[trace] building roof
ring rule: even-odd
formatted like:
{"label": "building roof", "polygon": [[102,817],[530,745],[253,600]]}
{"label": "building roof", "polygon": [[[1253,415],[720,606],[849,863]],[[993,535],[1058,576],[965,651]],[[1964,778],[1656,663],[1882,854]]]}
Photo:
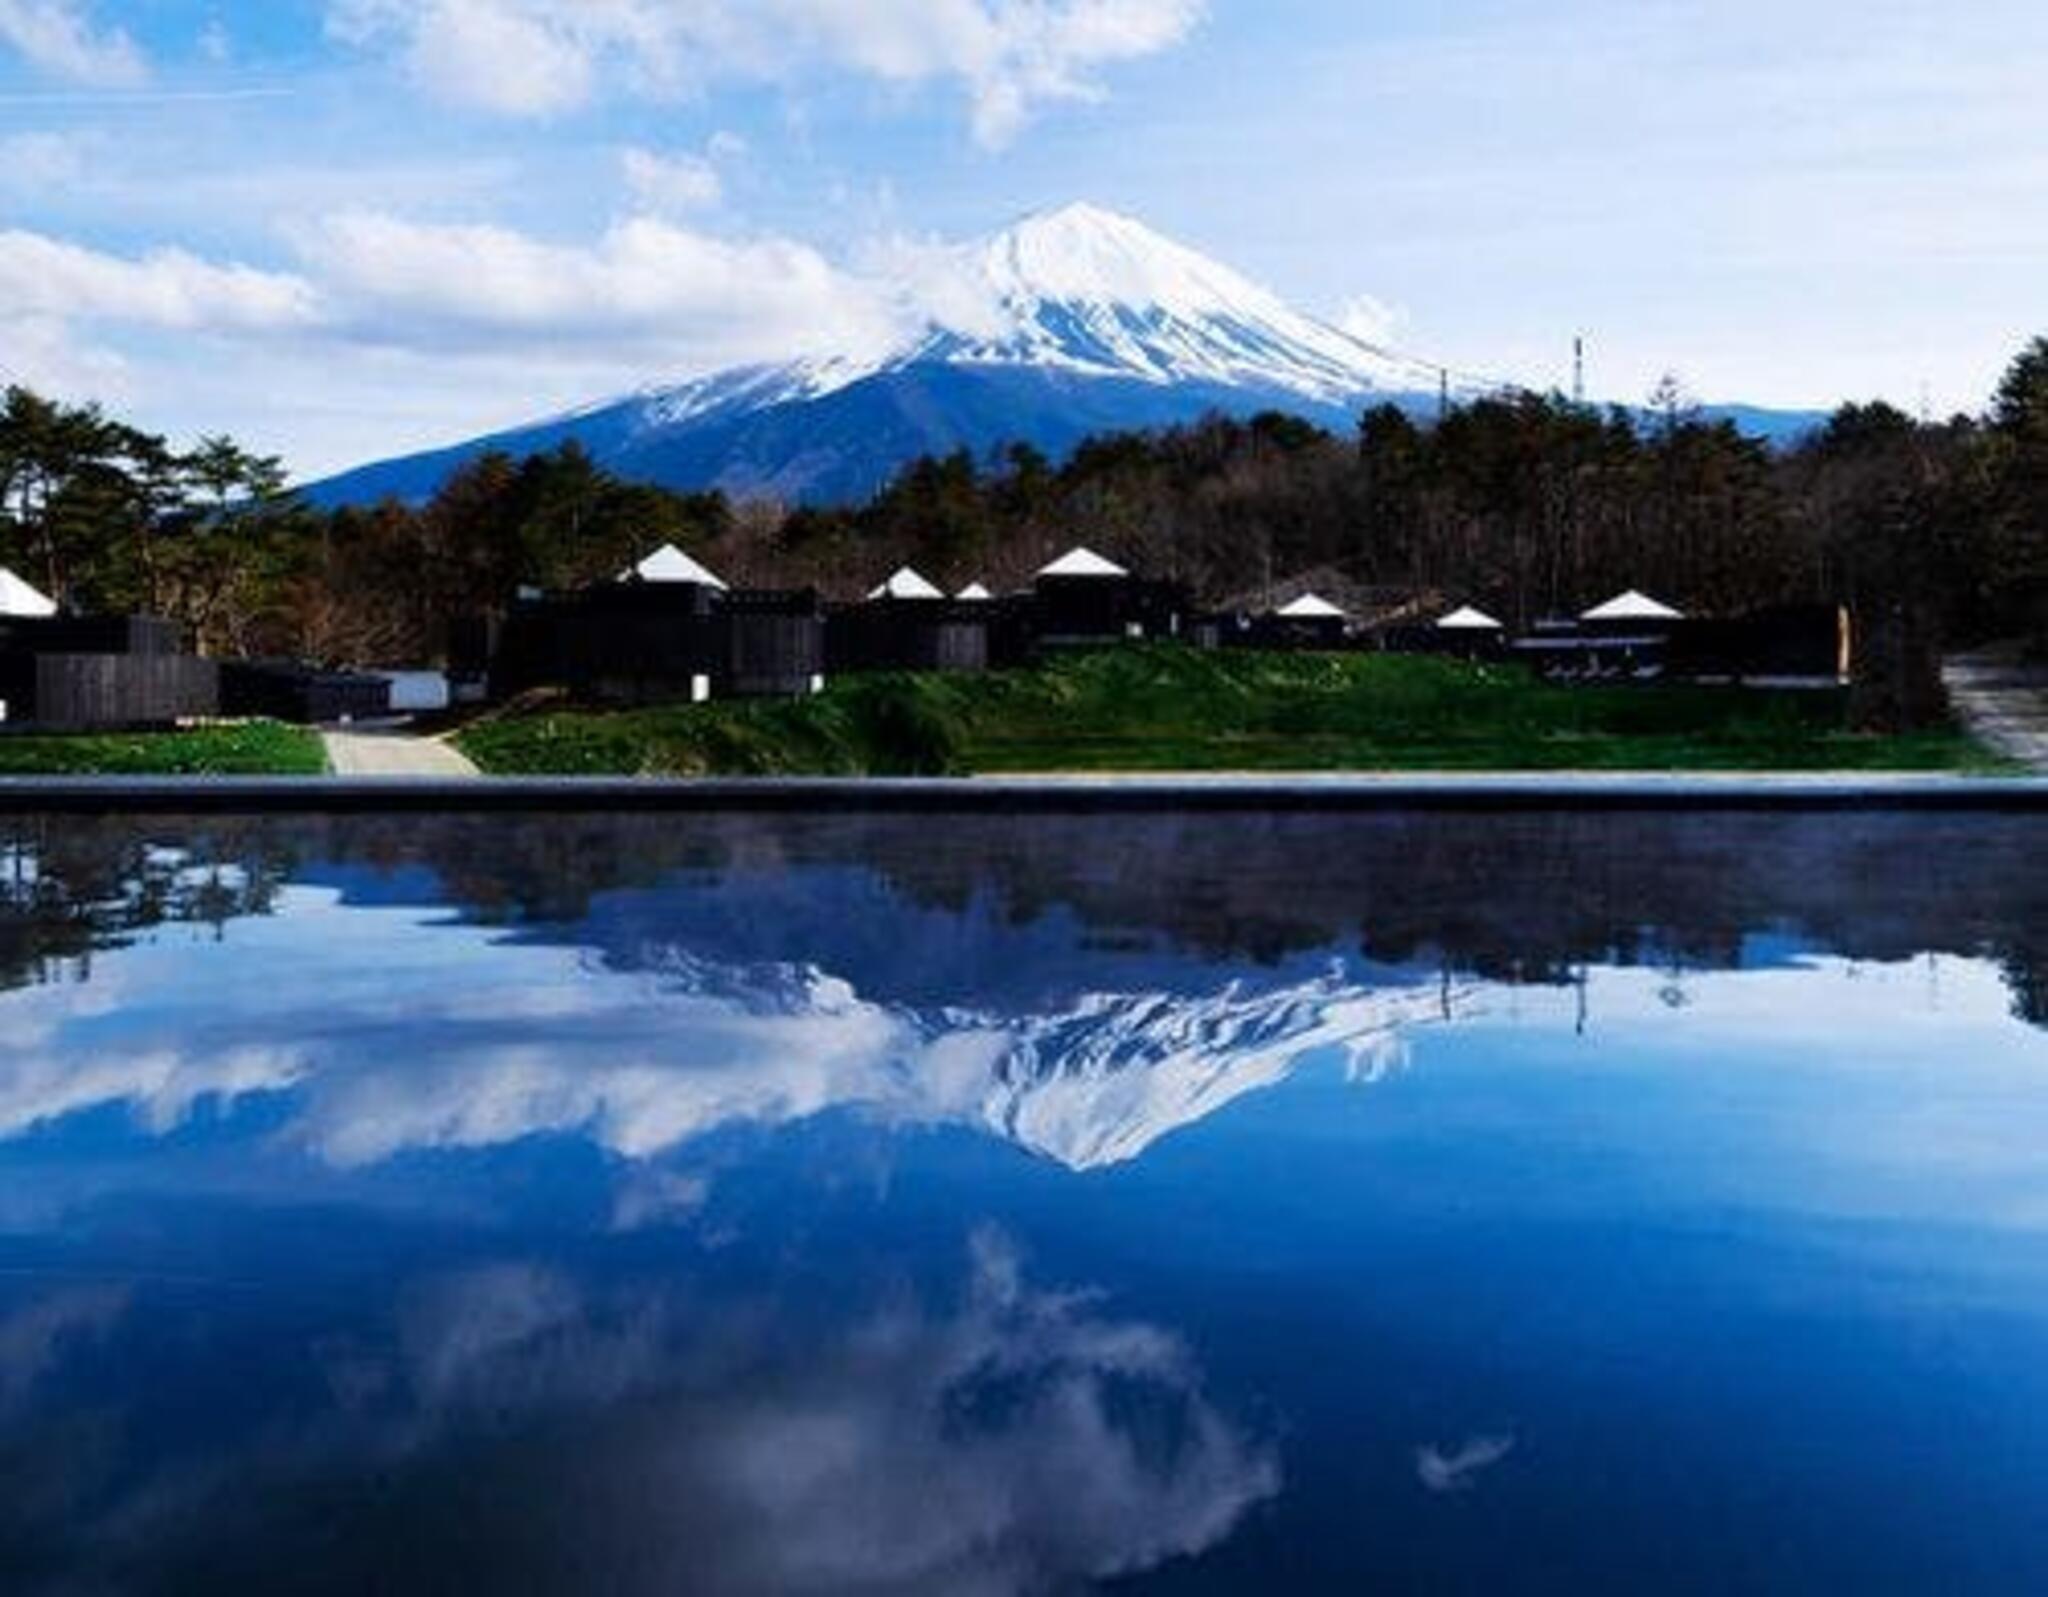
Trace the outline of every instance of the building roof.
{"label": "building roof", "polygon": [[983,583],[974,582],[961,590],[956,596],[959,601],[982,602],[993,600],[993,594]]}
{"label": "building roof", "polygon": [[882,584],[869,592],[868,599],[937,600],[945,598],[943,591],[911,567],[906,566],[897,570]]}
{"label": "building roof", "polygon": [[1502,631],[1502,623],[1484,612],[1472,606],[1464,606],[1441,618],[1435,625],[1441,630],[1466,631]]}
{"label": "building roof", "polygon": [[42,618],[54,616],[58,608],[55,602],[7,568],[0,566],[0,616],[22,618]]}
{"label": "building roof", "polygon": [[1130,574],[1125,569],[1084,547],[1077,547],[1037,572],[1039,577],[1056,577],[1127,578]]}
{"label": "building roof", "polygon": [[1682,613],[1636,590],[1630,590],[1581,615],[1581,620],[1596,622],[1659,620],[1682,620]]}
{"label": "building roof", "polygon": [[621,581],[637,580],[649,583],[676,584],[693,584],[724,590],[727,585],[707,568],[672,544],[665,544],[620,577]]}
{"label": "building roof", "polygon": [[1344,619],[1346,613],[1339,607],[1311,592],[1297,599],[1280,610],[1277,615],[1285,619]]}

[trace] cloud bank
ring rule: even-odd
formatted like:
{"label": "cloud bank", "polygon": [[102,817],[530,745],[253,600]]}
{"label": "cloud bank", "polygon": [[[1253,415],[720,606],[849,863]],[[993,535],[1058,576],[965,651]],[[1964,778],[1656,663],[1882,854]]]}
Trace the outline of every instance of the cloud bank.
{"label": "cloud bank", "polygon": [[839,0],[426,0],[332,0],[327,13],[329,35],[354,47],[392,55],[421,90],[456,106],[509,117],[553,117],[575,112],[614,92],[666,100],[701,93],[719,81],[786,83],[835,69],[898,85],[951,84],[967,97],[975,137],[987,147],[1004,145],[1045,102],[1095,98],[1102,69],[1162,52],[1185,39],[1201,20],[1202,0],[868,0],[856,7]]}

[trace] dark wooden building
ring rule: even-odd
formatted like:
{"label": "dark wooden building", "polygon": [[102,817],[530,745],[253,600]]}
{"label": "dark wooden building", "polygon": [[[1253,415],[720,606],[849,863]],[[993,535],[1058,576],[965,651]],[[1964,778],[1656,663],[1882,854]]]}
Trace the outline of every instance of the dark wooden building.
{"label": "dark wooden building", "polygon": [[228,661],[220,665],[220,701],[223,714],[233,717],[258,717],[302,725],[327,725],[384,718],[391,714],[391,684],[387,678],[368,674],[322,670],[298,661]]}
{"label": "dark wooden building", "polygon": [[859,603],[835,607],[827,613],[827,659],[830,672],[893,670],[930,671],[981,671],[989,668],[991,603],[985,599],[948,599],[940,589],[906,566]]}
{"label": "dark wooden building", "polygon": [[686,575],[646,577],[655,557],[622,580],[569,594],[523,597],[500,622],[477,624],[466,635],[463,669],[476,670],[475,654],[487,654],[490,696],[499,700],[538,688],[560,688],[583,700],[613,703],[705,702],[716,697],[802,696],[822,690],[827,670],[824,612],[814,591],[728,590],[691,562]]}
{"label": "dark wooden building", "polygon": [[0,725],[64,732],[162,727],[219,713],[219,676],[214,662],[183,654],[37,653],[15,650],[0,653]]}
{"label": "dark wooden building", "polygon": [[523,598],[495,628],[488,672],[491,696],[500,700],[541,687],[561,688],[580,698],[601,702],[642,703],[682,700],[701,703],[712,697],[722,668],[723,640],[717,614],[721,591],[700,583],[622,582],[570,594]]}
{"label": "dark wooden building", "polygon": [[1849,613],[1839,605],[1815,604],[1771,607],[1734,618],[1688,620],[1672,628],[1665,655],[1667,673],[1690,680],[1768,686],[1841,686],[1849,684],[1854,670],[1854,642]]}
{"label": "dark wooden building", "polygon": [[713,688],[715,695],[735,697],[799,697],[822,692],[827,680],[826,624],[822,603],[815,590],[739,590],[721,595],[715,609],[720,650],[718,675]]}
{"label": "dark wooden building", "polygon": [[1086,548],[1077,548],[1037,573],[1032,590],[1035,643],[1041,649],[1097,646],[1112,642],[1156,640],[1181,637],[1192,610],[1186,589],[1179,584],[1141,579]]}
{"label": "dark wooden building", "polygon": [[174,623],[151,617],[117,616],[95,617],[10,615],[0,618],[0,726],[63,731],[160,727],[219,713],[218,673],[213,664],[185,653],[183,630]]}
{"label": "dark wooden building", "polygon": [[1349,641],[1349,619],[1343,610],[1314,594],[1308,594],[1271,613],[1258,617],[1248,630],[1245,639],[1257,647],[1279,651],[1334,651],[1344,649]]}

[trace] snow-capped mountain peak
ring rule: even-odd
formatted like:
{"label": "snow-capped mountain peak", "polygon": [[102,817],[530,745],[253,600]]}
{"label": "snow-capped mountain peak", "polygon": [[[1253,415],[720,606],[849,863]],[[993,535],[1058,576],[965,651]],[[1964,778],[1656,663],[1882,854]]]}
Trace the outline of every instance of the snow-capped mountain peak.
{"label": "snow-capped mountain peak", "polygon": [[977,242],[901,249],[888,264],[904,272],[902,281],[884,286],[898,301],[905,337],[882,355],[841,353],[724,373],[645,395],[647,423],[664,427],[708,414],[825,397],[878,375],[930,364],[976,368],[1017,367],[1139,382],[1156,387],[1197,383],[1343,407],[1370,395],[1434,390],[1436,368],[1367,344],[1290,306],[1245,276],[1127,216],[1084,202],[1034,214]]}
{"label": "snow-capped mountain peak", "polygon": [[1084,203],[1028,217],[985,240],[956,248],[923,285],[932,308],[922,337],[896,359],[1038,366],[1166,384],[1191,382],[1263,389],[1341,404],[1372,392],[1411,392],[1435,381],[1430,368],[1363,343],[1334,327],[1295,311],[1276,295],[1235,271],[1121,214]]}

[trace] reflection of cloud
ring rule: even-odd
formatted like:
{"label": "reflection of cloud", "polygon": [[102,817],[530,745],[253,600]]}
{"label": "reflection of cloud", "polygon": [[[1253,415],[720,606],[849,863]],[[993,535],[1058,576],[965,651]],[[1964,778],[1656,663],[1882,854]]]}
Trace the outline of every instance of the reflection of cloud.
{"label": "reflection of cloud", "polygon": [[1416,1456],[1416,1473],[1422,1485],[1433,1493],[1453,1493],[1467,1491],[1475,1484],[1480,1474],[1502,1462],[1512,1453],[1517,1443],[1511,1436],[1484,1436],[1471,1439],[1450,1452],[1433,1445],[1418,1449]]}
{"label": "reflection of cloud", "polygon": [[694,1217],[702,1210],[710,1195],[710,1184],[703,1177],[649,1166],[635,1166],[624,1178],[614,1198],[613,1226],[622,1233],[674,1223]]}
{"label": "reflection of cloud", "polygon": [[[1276,1461],[1241,1438],[1203,1396],[1187,1349],[1158,1327],[1103,1317],[1083,1298],[1032,1289],[1002,1238],[982,1235],[964,1302],[949,1316],[905,1308],[871,1320],[823,1347],[716,1366],[706,1387],[671,1390],[658,1308],[612,1317],[542,1272],[490,1271],[449,1285],[408,1345],[422,1397],[434,1405],[587,1402],[598,1392],[659,1419],[610,1437],[580,1461],[603,1488],[661,1509],[668,1554],[721,1590],[1023,1592],[1135,1572],[1203,1549],[1226,1537],[1247,1508],[1278,1490]],[[1170,1443],[1129,1418],[1133,1398],[1162,1417]]]}
{"label": "reflection of cloud", "polygon": [[169,1041],[145,1047],[91,1052],[9,1048],[0,1054],[0,1137],[16,1136],[74,1113],[115,1104],[125,1105],[151,1133],[166,1134],[184,1123],[197,1105],[208,1100],[231,1102],[248,1095],[282,1090],[300,1078],[304,1068],[298,1049],[254,1043],[231,1045],[217,1052],[180,1047]]}
{"label": "reflection of cloud", "polygon": [[52,1294],[0,1321],[0,1416],[17,1405],[40,1379],[50,1373],[67,1345],[104,1338],[126,1311],[129,1298],[125,1289],[108,1286],[72,1288]]}
{"label": "reflection of cloud", "polygon": [[[538,1135],[582,1136],[627,1159],[646,1160],[726,1126],[784,1126],[831,1111],[851,1111],[887,1125],[955,1125],[983,1129],[1079,1171],[1131,1161],[1168,1135],[1283,1080],[1310,1054],[1333,1053],[1354,1081],[1373,1081],[1399,1062],[1401,1031],[1439,1017],[1435,989],[1368,986],[1347,964],[1230,976],[1181,992],[1112,987],[1011,1009],[966,999],[959,1007],[878,1003],[841,977],[800,964],[725,963],[657,943],[640,971],[595,964],[573,949],[496,941],[480,930],[359,911],[321,919],[327,954],[314,977],[297,953],[305,929],[281,928],[282,959],[259,948],[248,979],[198,994],[175,950],[163,976],[153,949],[123,951],[119,1011],[77,1007],[93,987],[16,992],[3,998],[18,1046],[0,1046],[0,1137],[98,1106],[123,1103],[153,1132],[179,1127],[201,1103],[288,1092],[294,1102],[282,1136],[339,1168],[369,1167],[405,1152],[493,1148]],[[244,949],[271,928],[244,928]]]}
{"label": "reflection of cloud", "polygon": [[[640,1593],[1020,1593],[1060,1589],[1144,1571],[1215,1546],[1280,1485],[1277,1459],[1214,1406],[1188,1347],[1159,1326],[1110,1316],[1093,1296],[1034,1287],[1007,1241],[990,1231],[975,1238],[965,1287],[947,1307],[905,1302],[833,1325],[759,1304],[709,1302],[664,1285],[595,1287],[538,1264],[488,1266],[423,1283],[400,1305],[393,1334],[346,1349],[355,1400],[290,1442],[265,1421],[240,1453],[209,1440],[212,1463],[168,1466],[118,1513],[121,1559],[172,1586],[191,1568],[283,1568],[312,1531],[335,1553],[320,1590],[385,1588],[413,1552],[392,1526],[416,1526],[440,1504],[462,1503],[463,1534],[438,1541],[435,1575],[452,1589]],[[377,1489],[362,1499],[305,1490],[306,1483],[376,1475]]]}

